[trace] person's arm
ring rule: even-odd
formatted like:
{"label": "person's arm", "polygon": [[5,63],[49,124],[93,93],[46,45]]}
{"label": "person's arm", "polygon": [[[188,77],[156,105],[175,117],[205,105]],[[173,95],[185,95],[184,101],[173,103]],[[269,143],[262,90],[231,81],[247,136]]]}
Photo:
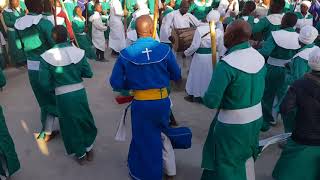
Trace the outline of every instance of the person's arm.
{"label": "person's arm", "polygon": [[215,109],[219,108],[226,89],[230,83],[232,79],[232,75],[228,71],[228,65],[223,61],[219,61],[215,70],[212,76],[212,78],[209,86],[203,98],[203,101],[204,105],[211,109]]}
{"label": "person's arm", "polygon": [[4,87],[6,84],[6,79],[1,68],[0,69],[0,88]]}
{"label": "person's arm", "polygon": [[181,78],[181,70],[178,64],[177,63],[176,58],[172,51],[170,50],[168,51],[170,51],[167,57],[168,61],[168,71],[170,74],[170,80],[172,80],[176,82],[180,80]]}
{"label": "person's arm", "polygon": [[266,17],[263,18],[259,20],[259,22],[254,24],[252,28],[252,32],[253,34],[256,33],[263,32],[266,27],[267,27],[269,22],[268,21]]}
{"label": "person's arm", "polygon": [[265,44],[264,42],[262,48],[258,50],[260,54],[262,54],[266,59],[269,55],[270,57],[270,55],[276,46],[276,44],[274,40],[272,35],[270,35],[265,42]]}
{"label": "person's arm", "polygon": [[84,56],[81,61],[81,77],[86,78],[91,78],[93,77],[93,73],[90,65],[87,60],[87,58],[88,57]]}
{"label": "person's arm", "polygon": [[[47,62],[42,59],[41,59],[40,63],[39,74],[39,82],[42,88],[48,90],[48,89],[51,90],[52,88],[52,75],[50,71],[50,67],[51,65],[47,63]],[[62,67],[55,67],[57,69]]]}
{"label": "person's arm", "polygon": [[113,70],[111,76],[109,80],[110,84],[111,85],[113,89],[126,89],[125,84],[126,75],[125,74],[125,69],[124,60],[119,56],[113,68]]}
{"label": "person's arm", "polygon": [[101,18],[99,19],[95,19],[92,24],[94,27],[95,25],[95,28],[101,31],[106,31],[108,28],[108,26],[105,26],[102,21]]}
{"label": "person's arm", "polygon": [[295,109],[297,105],[296,104],[296,95],[294,87],[290,87],[285,97],[280,105],[280,113],[282,114],[286,114],[290,112]]}
{"label": "person's arm", "polygon": [[184,51],[184,54],[187,56],[191,56],[197,51],[201,44],[201,36],[198,30],[196,30],[191,44],[189,48],[188,49]]}
{"label": "person's arm", "polygon": [[39,23],[40,32],[44,35],[43,37],[46,43],[49,47],[50,48],[52,48],[54,45],[55,44],[52,38],[52,34],[53,24],[48,20],[42,20],[41,23]]}
{"label": "person's arm", "polygon": [[197,27],[201,24],[201,21],[200,21],[193,15],[189,13],[188,14],[189,20],[191,24]]}
{"label": "person's arm", "polygon": [[15,23],[15,20],[10,17],[10,13],[5,11],[3,13],[3,17],[5,25],[8,27],[9,27],[13,28]]}

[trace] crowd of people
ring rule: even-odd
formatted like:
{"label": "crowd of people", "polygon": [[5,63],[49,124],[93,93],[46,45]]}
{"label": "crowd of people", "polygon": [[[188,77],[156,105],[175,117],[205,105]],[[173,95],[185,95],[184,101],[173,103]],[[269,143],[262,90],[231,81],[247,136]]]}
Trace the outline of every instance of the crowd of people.
{"label": "crowd of people", "polygon": [[[280,0],[263,1],[213,0],[74,0],[9,0],[7,7],[1,9],[0,38],[0,60],[2,69],[9,66],[26,67],[31,87],[40,109],[40,121],[43,127],[37,139],[47,143],[60,132],[67,154],[75,156],[75,160],[81,165],[93,160],[93,147],[97,133],[93,115],[90,110],[85,88],[82,82],[84,78],[91,78],[93,74],[89,61],[94,60],[107,63],[106,50],[111,48],[111,56],[117,58],[111,75],[107,79],[113,89],[130,102],[131,112],[132,136],[128,158],[129,176],[135,180],[151,180],[174,179],[176,172],[174,149],[190,149],[192,133],[188,127],[179,127],[173,115],[170,97],[171,86],[185,85],[185,100],[192,103],[198,103],[214,110],[215,116],[208,131],[208,135],[203,148],[202,161],[202,180],[255,180],[254,163],[262,151],[259,141],[260,132],[266,132],[281,119],[284,125],[285,141],[281,155],[277,162],[272,175],[275,180],[320,180],[320,108],[319,104],[320,76],[320,40],[319,36],[320,24],[320,1],[298,0],[294,1]],[[0,177],[8,177],[21,168],[13,141],[7,129],[4,117],[0,106],[0,163]],[[119,124],[116,140],[125,140],[125,113]],[[6,82],[4,74],[0,69],[0,88],[4,86]],[[56,121],[59,121],[59,130],[53,128]],[[184,37],[179,36],[187,31],[191,33]],[[178,85],[173,85],[170,81],[174,81]],[[188,43],[188,47],[181,48]]]}

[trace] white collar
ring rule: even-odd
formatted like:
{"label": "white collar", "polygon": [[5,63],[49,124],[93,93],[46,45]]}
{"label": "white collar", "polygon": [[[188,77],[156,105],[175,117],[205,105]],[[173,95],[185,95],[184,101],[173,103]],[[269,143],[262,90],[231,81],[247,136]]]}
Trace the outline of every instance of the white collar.
{"label": "white collar", "polygon": [[291,32],[284,30],[280,30],[276,31],[272,31],[271,34],[275,42],[279,47],[287,49],[294,50],[299,49],[301,47],[298,40],[299,34],[295,32]]}
{"label": "white collar", "polygon": [[251,48],[242,49],[234,51],[222,58],[221,60],[225,61],[226,63],[232,67],[242,71],[250,74],[254,74],[258,72],[264,67],[265,61],[264,57],[256,50],[254,48],[250,47]]}
{"label": "white collar", "polygon": [[79,16],[74,16],[74,20],[81,21],[81,22],[85,22],[86,21],[84,17],[82,20]]}
{"label": "white collar", "polygon": [[319,49],[319,48],[318,46],[314,46],[310,48],[307,48],[301,51],[294,56],[293,59],[297,57],[299,57],[307,61],[309,60],[309,56],[311,52],[317,49]]}
{"label": "white collar", "polygon": [[207,7],[211,6],[213,0],[209,0],[207,3],[206,1],[203,5],[199,0],[195,0],[194,3],[195,4],[198,6],[203,6]]}
{"label": "white collar", "polygon": [[37,25],[39,23],[43,16],[41,14],[39,15],[35,15],[37,16],[31,15],[26,15],[16,20],[15,25],[14,23],[14,27],[18,30],[23,30],[32,26],[33,25]]}
{"label": "white collar", "polygon": [[58,48],[53,48],[47,51],[40,56],[45,60],[45,61],[51,65],[56,66],[66,66],[72,64],[76,64],[82,60],[85,54],[84,50],[71,46],[66,46],[68,47]]}
{"label": "white collar", "polygon": [[281,19],[282,21],[283,14],[273,14],[266,16],[266,17],[271,24],[274,25],[281,25]]}

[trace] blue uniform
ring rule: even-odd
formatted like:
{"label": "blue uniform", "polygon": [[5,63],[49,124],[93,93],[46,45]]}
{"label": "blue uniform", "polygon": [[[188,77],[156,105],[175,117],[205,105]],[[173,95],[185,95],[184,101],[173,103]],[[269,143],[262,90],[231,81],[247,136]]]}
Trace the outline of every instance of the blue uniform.
{"label": "blue uniform", "polygon": [[[110,80],[111,86],[115,89],[140,90],[159,89],[169,87],[170,80],[176,81],[181,79],[181,72],[174,55],[169,46],[160,43],[150,38],[140,38],[129,47],[121,51],[113,70]],[[132,139],[129,152],[128,161],[129,172],[132,179],[149,180],[162,180],[163,169],[161,132],[167,128],[169,123],[170,103],[169,97],[158,100],[133,100],[131,109],[132,131]]]}

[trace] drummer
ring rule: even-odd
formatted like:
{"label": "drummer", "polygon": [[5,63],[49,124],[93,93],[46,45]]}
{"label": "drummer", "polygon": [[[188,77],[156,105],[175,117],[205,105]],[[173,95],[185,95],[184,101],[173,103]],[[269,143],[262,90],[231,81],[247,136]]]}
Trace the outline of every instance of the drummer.
{"label": "drummer", "polygon": [[[219,23],[220,16],[219,12],[215,10],[211,10],[209,14],[207,15],[206,19],[207,23],[204,25],[197,28],[195,32],[191,46],[187,50],[183,51],[186,56],[193,56],[187,80],[186,87],[186,91],[188,95],[185,98],[186,101],[192,102],[196,102],[200,103],[202,102],[202,98],[208,88],[212,75],[213,70],[212,65],[212,61],[211,40],[210,33],[209,22],[214,21],[215,23]],[[223,39],[223,31],[220,29],[216,29],[217,54],[217,58],[223,55],[225,50]]]}
{"label": "drummer", "polygon": [[[170,32],[174,29],[189,28],[194,27],[198,27],[201,23],[196,17],[189,13],[188,12],[190,5],[189,1],[187,0],[183,0],[182,2],[179,10],[175,10],[168,20],[169,25],[167,27],[166,32]],[[179,65],[182,70],[182,77],[185,79],[187,77],[187,73],[189,68],[191,59],[189,58],[185,58],[185,57],[182,51],[182,53],[177,53],[176,51],[176,55],[177,61]],[[169,37],[169,41],[170,39],[172,42],[173,37]],[[176,42],[174,43],[178,43],[180,42]]]}

